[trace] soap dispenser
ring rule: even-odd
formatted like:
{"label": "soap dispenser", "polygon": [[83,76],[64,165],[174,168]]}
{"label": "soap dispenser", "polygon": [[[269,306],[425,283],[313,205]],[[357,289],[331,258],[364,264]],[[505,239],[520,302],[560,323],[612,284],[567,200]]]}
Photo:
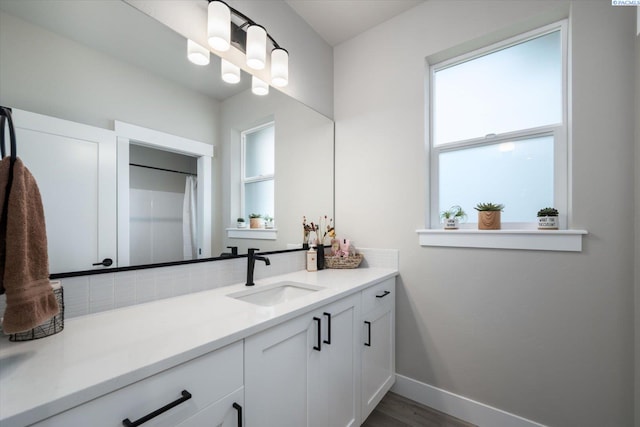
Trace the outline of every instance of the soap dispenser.
{"label": "soap dispenser", "polygon": [[313,247],[310,247],[308,251],[306,253],[306,270],[312,272],[317,271],[317,253],[314,249]]}

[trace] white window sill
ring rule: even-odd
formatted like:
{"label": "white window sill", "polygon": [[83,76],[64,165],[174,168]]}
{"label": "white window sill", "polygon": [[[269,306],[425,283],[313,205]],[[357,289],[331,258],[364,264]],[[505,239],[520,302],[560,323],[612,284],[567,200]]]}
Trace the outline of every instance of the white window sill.
{"label": "white window sill", "polygon": [[275,228],[268,229],[246,228],[226,228],[228,238],[243,239],[271,240],[277,240],[277,229]]}
{"label": "white window sill", "polygon": [[487,230],[465,229],[452,230],[436,229],[421,229],[416,231],[419,237],[419,245],[424,246],[457,247],[474,248],[488,248],[530,250],[563,251],[582,252],[582,236],[589,233],[585,230]]}

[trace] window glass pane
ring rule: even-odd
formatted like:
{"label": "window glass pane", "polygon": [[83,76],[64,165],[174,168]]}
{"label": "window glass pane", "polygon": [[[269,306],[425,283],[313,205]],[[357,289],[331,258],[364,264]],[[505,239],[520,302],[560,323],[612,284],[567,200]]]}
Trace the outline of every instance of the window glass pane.
{"label": "window glass pane", "polygon": [[267,215],[274,217],[274,180],[267,180],[245,184],[245,214],[247,216],[253,213],[258,213],[264,216]]}
{"label": "window glass pane", "polygon": [[559,30],[530,40],[435,72],[433,79],[434,95],[434,145],[523,129],[552,124],[562,123],[562,67],[561,36]]}
{"label": "window glass pane", "polygon": [[553,163],[554,142],[552,136],[546,136],[529,139],[440,153],[439,158],[440,165],[439,174],[440,191],[439,198],[439,212],[459,204],[467,213],[469,222],[478,222],[474,206],[481,202],[503,203],[506,207],[502,214],[502,222],[531,222],[535,221],[537,211],[541,208],[553,205],[554,170]]}
{"label": "window glass pane", "polygon": [[274,173],[274,157],[275,153],[274,144],[274,126],[268,126],[259,130],[245,134],[245,177],[255,177],[265,175],[270,175]]}

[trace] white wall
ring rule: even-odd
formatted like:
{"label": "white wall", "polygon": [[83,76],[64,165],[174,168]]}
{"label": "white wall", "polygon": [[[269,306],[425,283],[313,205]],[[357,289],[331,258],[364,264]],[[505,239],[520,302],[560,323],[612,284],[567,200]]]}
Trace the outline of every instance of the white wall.
{"label": "white wall", "polygon": [[637,119],[640,117],[640,7],[637,7],[638,24],[637,28],[635,64],[636,70],[636,92],[635,115],[636,128],[635,165],[635,271],[635,371],[635,422],[636,427],[640,427],[640,262],[636,261],[640,258],[640,120]]}
{"label": "white wall", "polygon": [[335,48],[334,58],[336,141],[336,203],[337,231],[352,238],[359,246],[400,248],[401,261],[397,301],[397,373],[544,424],[562,426],[631,426],[633,421],[633,234],[628,226],[619,226],[619,217],[603,218],[600,207],[615,207],[616,212],[633,212],[633,131],[633,69],[635,18],[631,8],[615,7],[604,1],[571,1],[571,36],[573,40],[573,170],[573,226],[590,230],[581,253],[564,253],[420,247],[415,230],[425,226],[427,194],[425,144],[425,57],[498,31],[508,33],[531,26],[566,10],[566,1],[437,1],[429,1]]}

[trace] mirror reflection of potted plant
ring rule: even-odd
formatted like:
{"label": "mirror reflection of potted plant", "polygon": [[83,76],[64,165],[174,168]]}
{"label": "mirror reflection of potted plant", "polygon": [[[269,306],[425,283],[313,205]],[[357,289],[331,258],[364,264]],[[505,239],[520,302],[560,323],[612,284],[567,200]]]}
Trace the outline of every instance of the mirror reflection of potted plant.
{"label": "mirror reflection of potted plant", "polygon": [[538,211],[537,215],[538,219],[538,229],[543,230],[558,230],[558,216],[559,214],[557,209],[549,207],[542,209]]}
{"label": "mirror reflection of potted plant", "polygon": [[274,218],[268,215],[265,215],[264,219],[265,223],[265,228],[268,229],[273,229],[274,227]]}
{"label": "mirror reflection of potted plant", "polygon": [[454,205],[447,210],[441,213],[441,218],[443,221],[445,231],[446,230],[454,230],[459,228],[460,221],[466,220],[467,216],[464,210],[458,205]]}
{"label": "mirror reflection of potted plant", "polygon": [[246,228],[246,223],[244,218],[240,217],[238,217],[237,220],[237,228]]}
{"label": "mirror reflection of potted plant", "polygon": [[501,213],[504,208],[504,204],[484,203],[478,203],[475,208],[478,212],[478,229],[483,230],[497,230],[501,229]]}
{"label": "mirror reflection of potted plant", "polygon": [[263,225],[262,215],[260,214],[253,213],[249,215],[250,221],[250,228],[252,229],[256,229],[263,228],[264,224]]}

